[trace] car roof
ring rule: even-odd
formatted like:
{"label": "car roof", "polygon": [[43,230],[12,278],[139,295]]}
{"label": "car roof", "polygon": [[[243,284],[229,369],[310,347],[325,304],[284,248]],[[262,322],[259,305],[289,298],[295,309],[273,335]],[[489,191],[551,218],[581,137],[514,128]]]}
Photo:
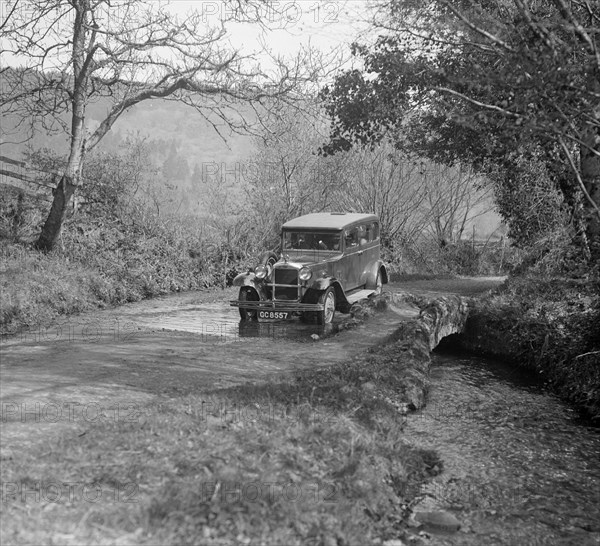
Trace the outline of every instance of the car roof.
{"label": "car roof", "polygon": [[336,229],[338,230],[355,223],[370,221],[379,221],[378,217],[374,214],[352,213],[321,212],[319,213],[313,213],[301,216],[291,220],[282,225],[283,229]]}

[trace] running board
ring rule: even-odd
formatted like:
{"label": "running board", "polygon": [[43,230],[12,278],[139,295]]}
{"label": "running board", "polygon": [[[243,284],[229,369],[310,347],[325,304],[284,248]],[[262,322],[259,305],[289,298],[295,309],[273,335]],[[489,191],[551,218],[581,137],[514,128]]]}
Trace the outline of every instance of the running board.
{"label": "running board", "polygon": [[364,299],[368,297],[373,294],[374,294],[375,290],[360,290],[358,291],[348,295],[347,293],[346,298],[349,304],[353,304],[362,299]]}

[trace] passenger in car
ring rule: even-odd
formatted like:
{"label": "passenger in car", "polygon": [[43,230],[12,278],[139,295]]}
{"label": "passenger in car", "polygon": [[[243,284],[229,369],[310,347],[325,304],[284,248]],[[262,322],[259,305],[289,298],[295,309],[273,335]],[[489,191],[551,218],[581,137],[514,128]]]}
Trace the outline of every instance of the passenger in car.
{"label": "passenger in car", "polygon": [[361,246],[367,244],[368,240],[367,229],[366,231],[366,226],[363,225],[358,228],[358,232],[359,242]]}
{"label": "passenger in car", "polygon": [[353,247],[358,245],[357,232],[356,228],[354,228],[350,230],[345,232],[346,246],[346,248]]}

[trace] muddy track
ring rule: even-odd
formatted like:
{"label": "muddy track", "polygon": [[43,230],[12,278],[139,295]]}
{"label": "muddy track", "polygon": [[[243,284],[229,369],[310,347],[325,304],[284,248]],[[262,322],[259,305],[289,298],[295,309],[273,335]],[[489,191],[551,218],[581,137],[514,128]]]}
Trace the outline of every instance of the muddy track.
{"label": "muddy track", "polygon": [[[240,324],[237,309],[229,307],[228,300],[234,297],[233,289],[175,295],[68,318],[43,328],[2,339],[0,350],[0,398],[3,409],[3,435],[21,443],[27,439],[27,428],[18,425],[38,419],[41,430],[48,427],[56,434],[58,425],[75,421],[65,418],[65,412],[88,411],[81,423],[99,418],[109,418],[116,411],[129,411],[160,398],[209,391],[247,382],[261,382],[277,376],[287,376],[301,370],[347,361],[368,348],[385,342],[401,322],[418,314],[416,307],[395,307],[376,314],[356,328],[331,335],[321,327],[295,321],[283,323]],[[498,281],[482,283],[472,280],[452,280],[452,290],[448,290],[448,281],[421,281],[390,284],[390,291],[414,289],[423,293],[457,293],[456,288],[471,293]],[[337,313],[336,322],[347,320],[349,316]]]}

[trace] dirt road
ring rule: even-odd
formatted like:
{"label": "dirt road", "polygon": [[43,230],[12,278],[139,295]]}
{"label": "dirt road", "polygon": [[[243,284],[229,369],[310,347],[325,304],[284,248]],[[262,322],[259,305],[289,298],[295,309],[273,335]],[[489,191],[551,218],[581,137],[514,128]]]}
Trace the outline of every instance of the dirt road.
{"label": "dirt road", "polygon": [[[235,297],[234,288],[221,291],[179,294],[69,318],[38,330],[3,339],[0,349],[0,401],[2,405],[3,449],[32,441],[29,428],[19,425],[36,422],[38,434],[46,428],[54,434],[59,426],[114,417],[115,412],[131,412],[155,399],[217,389],[245,382],[259,382],[279,374],[290,374],[298,370],[346,361],[369,347],[382,343],[397,327],[400,322],[417,314],[417,308],[398,307],[379,313],[357,328],[328,337],[322,327],[295,322],[242,325],[235,308],[228,307],[228,300]],[[389,285],[389,291],[406,291],[473,294],[498,284],[502,279],[455,279],[440,281],[414,281]],[[337,314],[336,321],[344,320],[348,315]]]}

